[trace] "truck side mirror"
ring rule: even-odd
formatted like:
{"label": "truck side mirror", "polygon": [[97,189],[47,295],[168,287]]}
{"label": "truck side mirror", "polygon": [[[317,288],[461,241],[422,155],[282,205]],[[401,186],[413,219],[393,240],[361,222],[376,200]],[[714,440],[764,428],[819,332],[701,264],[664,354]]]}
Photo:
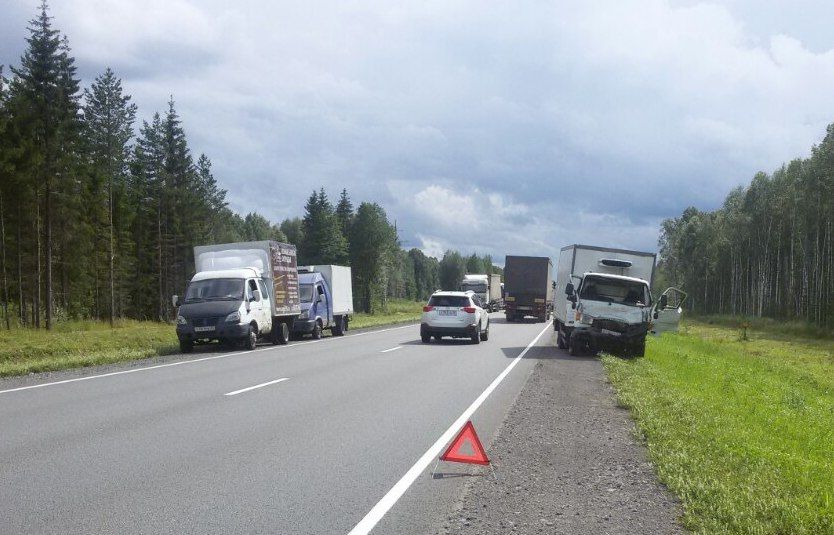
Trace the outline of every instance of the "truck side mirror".
{"label": "truck side mirror", "polygon": [[259,290],[254,290],[252,293],[252,300],[256,302],[259,302],[261,299],[261,295]]}
{"label": "truck side mirror", "polygon": [[180,302],[179,297],[178,295],[173,295],[172,298],[172,304],[175,308],[180,306]]}
{"label": "truck side mirror", "polygon": [[572,296],[575,294],[575,290],[574,285],[570,282],[566,284],[565,290],[565,294],[568,296]]}

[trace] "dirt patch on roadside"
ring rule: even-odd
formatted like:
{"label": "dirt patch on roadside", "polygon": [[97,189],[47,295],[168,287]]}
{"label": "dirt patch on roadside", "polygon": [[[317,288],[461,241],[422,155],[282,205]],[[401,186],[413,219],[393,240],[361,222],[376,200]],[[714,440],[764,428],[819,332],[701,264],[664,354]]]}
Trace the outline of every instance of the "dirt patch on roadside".
{"label": "dirt patch on roadside", "polygon": [[657,480],[644,448],[634,436],[634,425],[627,411],[617,406],[614,393],[597,358],[572,358],[554,347],[538,347],[527,356],[540,360],[488,451],[494,465],[495,478],[489,469],[477,469],[483,477],[471,477],[454,512],[436,533],[444,534],[527,533],[604,534],[663,534],[684,532],[676,520],[680,513],[677,501]]}

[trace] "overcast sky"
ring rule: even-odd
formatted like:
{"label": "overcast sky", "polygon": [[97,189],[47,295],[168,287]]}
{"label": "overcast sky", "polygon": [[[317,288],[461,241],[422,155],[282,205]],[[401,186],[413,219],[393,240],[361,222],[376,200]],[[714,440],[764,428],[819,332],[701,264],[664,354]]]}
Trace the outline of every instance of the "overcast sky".
{"label": "overcast sky", "polygon": [[[173,95],[195,154],[207,153],[235,211],[258,211],[274,221],[300,214],[311,190],[323,185],[334,200],[344,186],[355,200],[378,201],[398,225],[403,244],[438,256],[446,247],[491,254],[502,263],[504,254],[555,255],[561,246],[576,242],[655,251],[660,220],[678,215],[687,205],[715,209],[734,185],[746,184],[757,170],[769,171],[797,156],[806,156],[834,118],[834,4],[830,1],[729,0],[712,2],[659,0],[562,2],[414,1],[407,8],[388,1],[293,2],[146,0],[139,2],[100,0],[53,0],[54,24],[68,36],[85,86],[108,65],[114,68],[146,119]],[[36,1],[4,0],[0,25],[0,64],[18,64],[25,45],[26,23],[37,13]]]}

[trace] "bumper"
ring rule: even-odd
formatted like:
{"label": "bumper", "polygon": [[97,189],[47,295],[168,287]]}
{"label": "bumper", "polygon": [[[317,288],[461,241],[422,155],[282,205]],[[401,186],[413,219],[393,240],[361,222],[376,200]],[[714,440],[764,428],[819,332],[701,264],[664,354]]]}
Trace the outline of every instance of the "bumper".
{"label": "bumper", "polygon": [[422,323],[420,329],[421,335],[459,337],[464,338],[468,338],[474,335],[476,331],[476,324],[452,327],[448,326],[433,326],[426,323]]}
{"label": "bumper", "polygon": [[194,328],[191,324],[183,325],[177,325],[176,330],[178,338],[182,339],[199,340],[209,340],[243,338],[248,334],[249,328],[249,324],[241,324],[219,323],[213,330],[196,332]]}
{"label": "bumper", "polygon": [[311,319],[295,319],[292,324],[292,332],[297,333],[303,333],[308,334],[313,332],[317,320],[314,318]]}
{"label": "bumper", "polygon": [[623,324],[616,325],[612,323],[601,323],[595,320],[594,324],[588,327],[578,328],[574,329],[572,336],[585,337],[591,345],[593,347],[600,349],[640,343],[646,338],[648,330],[648,324],[633,324],[629,325]]}
{"label": "bumper", "polygon": [[545,303],[533,303],[535,304],[526,303],[522,304],[513,302],[506,302],[505,300],[504,305],[505,312],[513,315],[522,316],[529,316],[542,317],[546,316],[549,311],[548,305]]}

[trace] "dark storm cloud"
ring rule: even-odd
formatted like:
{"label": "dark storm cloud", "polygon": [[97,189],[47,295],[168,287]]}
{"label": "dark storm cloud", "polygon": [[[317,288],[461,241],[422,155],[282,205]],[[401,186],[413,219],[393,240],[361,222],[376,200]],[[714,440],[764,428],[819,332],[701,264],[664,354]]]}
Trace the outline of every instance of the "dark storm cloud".
{"label": "dark storm cloud", "polygon": [[[208,154],[235,210],[259,211],[274,220],[299,214],[307,194],[322,185],[334,196],[345,186],[356,200],[380,201],[397,222],[404,243],[438,253],[449,247],[493,253],[555,253],[564,243],[583,242],[654,249],[660,219],[677,215],[686,205],[715,208],[729,189],[808,151],[834,117],[828,101],[834,86],[834,54],[815,20],[831,20],[827,3],[803,3],[813,44],[805,46],[803,20],[782,16],[779,6],[738,0],[719,3],[650,0],[590,2],[564,7],[559,3],[488,3],[439,1],[400,6],[385,2],[280,3],[228,2],[70,0],[53,6],[56,24],[68,34],[86,84],[108,64],[116,70],[147,118],[174,95],[194,152]],[[17,62],[34,4],[14,2],[0,22],[0,63]]]}

